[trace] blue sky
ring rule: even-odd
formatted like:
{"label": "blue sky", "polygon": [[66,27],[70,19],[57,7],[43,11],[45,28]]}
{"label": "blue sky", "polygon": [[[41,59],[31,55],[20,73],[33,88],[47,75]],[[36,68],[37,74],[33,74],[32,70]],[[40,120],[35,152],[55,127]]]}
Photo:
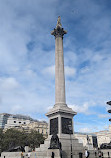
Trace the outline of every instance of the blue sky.
{"label": "blue sky", "polygon": [[65,1],[57,0],[4,0],[0,2],[0,113],[4,112],[16,114],[17,113],[24,114],[40,120],[47,120],[45,113],[55,104],[55,84],[54,75],[55,53],[55,39],[50,33],[56,25],[57,19],[59,15],[61,16],[62,26],[69,32],[64,37],[64,59],[65,67],[66,89],[66,102],[72,109],[78,113],[74,118],[74,127],[76,132],[92,132],[107,129],[109,124],[110,124],[108,120],[110,116],[107,112],[108,107],[105,103],[111,99],[111,26],[111,1],[107,0],[63,0]]}

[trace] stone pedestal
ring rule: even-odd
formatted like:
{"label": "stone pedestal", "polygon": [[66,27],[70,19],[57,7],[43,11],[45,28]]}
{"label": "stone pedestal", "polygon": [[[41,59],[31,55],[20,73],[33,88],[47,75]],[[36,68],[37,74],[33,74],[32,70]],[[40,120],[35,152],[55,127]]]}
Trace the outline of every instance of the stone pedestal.
{"label": "stone pedestal", "polygon": [[47,152],[47,158],[51,158],[52,152],[54,153],[54,158],[61,158],[61,154],[59,149],[48,149]]}
{"label": "stone pedestal", "polygon": [[21,158],[21,152],[2,152],[1,157],[2,158]]}
{"label": "stone pedestal", "polygon": [[87,149],[90,150],[94,150],[93,145],[91,143],[87,143],[89,144],[86,144]]}
{"label": "stone pedestal", "polygon": [[[59,139],[62,145],[62,157],[65,158],[71,158],[71,151],[72,153],[73,158],[79,158],[79,153],[82,153],[83,154],[83,158],[84,158],[85,149],[84,148],[81,142],[80,144],[77,139],[74,138],[74,135],[62,135],[60,139],[59,137]],[[51,154],[52,150],[57,155],[61,156],[58,154],[60,154],[60,150],[58,149],[48,149],[50,145],[50,141],[51,137],[49,134],[49,137],[45,140],[44,144],[42,144],[41,143],[40,148],[36,148],[36,152],[38,157],[43,158],[49,157],[48,158],[50,157],[51,158]],[[71,149],[71,145],[72,147],[72,152]],[[41,156],[45,156],[44,157],[39,157]]]}
{"label": "stone pedestal", "polygon": [[69,137],[68,135],[72,134],[74,133],[73,128],[74,130],[73,125],[73,116],[77,113],[75,112],[71,109],[72,108],[67,107],[67,105],[63,106],[54,106],[46,115],[49,119],[49,135],[58,134],[59,139],[60,138],[65,136],[64,135]]}

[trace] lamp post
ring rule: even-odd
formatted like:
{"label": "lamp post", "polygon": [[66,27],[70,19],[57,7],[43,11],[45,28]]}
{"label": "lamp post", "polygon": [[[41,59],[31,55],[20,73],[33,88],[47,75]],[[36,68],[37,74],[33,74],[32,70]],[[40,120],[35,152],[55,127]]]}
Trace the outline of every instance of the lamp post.
{"label": "lamp post", "polygon": [[[107,104],[111,106],[111,101],[108,101]],[[111,113],[111,109],[107,111],[109,112],[107,113]],[[108,120],[111,121],[111,118]],[[110,141],[111,143],[111,139],[110,137]]]}
{"label": "lamp post", "polygon": [[[111,101],[108,101],[107,104],[111,106]],[[107,111],[109,112],[107,113],[111,113],[111,109]],[[111,121],[111,119],[108,120]]]}
{"label": "lamp post", "polygon": [[2,149],[2,145],[3,135],[3,131],[1,129],[0,134],[0,156],[1,158]]}
{"label": "lamp post", "polygon": [[72,131],[72,126],[70,125],[68,125],[69,129],[70,138],[71,148],[71,158],[73,158],[72,155],[72,141],[71,137]]}
{"label": "lamp post", "polygon": [[0,158],[1,156],[1,151],[2,153],[1,148],[1,144],[2,138],[0,138]]}

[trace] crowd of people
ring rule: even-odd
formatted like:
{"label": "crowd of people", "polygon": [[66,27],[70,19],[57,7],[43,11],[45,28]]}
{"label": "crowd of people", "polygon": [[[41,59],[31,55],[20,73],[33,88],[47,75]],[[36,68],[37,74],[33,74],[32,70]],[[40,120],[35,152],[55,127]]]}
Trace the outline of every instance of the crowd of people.
{"label": "crowd of people", "polygon": [[[21,154],[21,158],[25,158],[23,157],[27,156],[27,158],[30,158],[31,156],[31,152],[29,152],[26,154],[22,152]],[[86,148],[85,150],[85,158],[89,158],[90,154],[90,153]],[[102,158],[102,154],[101,150],[98,150],[98,158]],[[55,155],[53,151],[51,157],[52,158],[54,158]],[[36,158],[36,152],[35,154],[35,158]]]}
{"label": "crowd of people", "polygon": [[[103,154],[99,148],[97,154],[98,158],[102,158]],[[85,158],[89,158],[90,153],[86,148],[85,151]]]}
{"label": "crowd of people", "polygon": [[[21,154],[21,158],[24,158],[24,156],[27,156],[27,158],[30,158],[31,154],[29,151],[26,155],[22,152]],[[36,152],[35,154],[35,158],[36,158]]]}

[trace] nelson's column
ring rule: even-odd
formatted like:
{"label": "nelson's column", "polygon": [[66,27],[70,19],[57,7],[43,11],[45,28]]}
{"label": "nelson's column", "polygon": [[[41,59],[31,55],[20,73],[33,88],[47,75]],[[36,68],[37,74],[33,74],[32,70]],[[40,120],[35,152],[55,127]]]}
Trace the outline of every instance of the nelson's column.
{"label": "nelson's column", "polygon": [[58,17],[56,28],[50,34],[55,36],[55,103],[54,107],[45,115],[49,118],[49,135],[48,139],[50,139],[51,136],[55,134],[57,134],[62,145],[62,149],[63,157],[66,158],[72,157],[74,158],[74,154],[76,158],[80,151],[84,151],[82,144],[78,143],[78,140],[74,138],[73,121],[73,116],[76,115],[76,111],[75,113],[71,108],[68,107],[66,103],[65,92],[65,83],[64,68],[64,64],[63,45],[63,37],[67,32],[62,28],[61,21],[60,17]]}

